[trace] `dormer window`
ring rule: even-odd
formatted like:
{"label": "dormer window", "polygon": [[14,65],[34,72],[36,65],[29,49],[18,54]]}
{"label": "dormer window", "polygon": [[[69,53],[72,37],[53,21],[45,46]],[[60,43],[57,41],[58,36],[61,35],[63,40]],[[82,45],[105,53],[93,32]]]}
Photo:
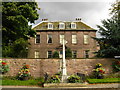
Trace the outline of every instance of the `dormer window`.
{"label": "dormer window", "polygon": [[76,23],[71,23],[71,29],[76,29]]}
{"label": "dormer window", "polygon": [[53,24],[52,23],[48,23],[48,29],[53,29]]}
{"label": "dormer window", "polygon": [[63,23],[59,23],[59,29],[65,29],[65,24]]}

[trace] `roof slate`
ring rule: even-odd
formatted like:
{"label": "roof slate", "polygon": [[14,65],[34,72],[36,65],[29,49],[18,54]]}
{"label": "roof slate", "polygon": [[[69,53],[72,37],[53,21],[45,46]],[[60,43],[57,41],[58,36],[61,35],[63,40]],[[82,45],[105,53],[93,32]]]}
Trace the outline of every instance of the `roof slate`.
{"label": "roof slate", "polygon": [[71,27],[71,23],[73,22],[67,21],[63,21],[64,24],[65,22],[65,29],[59,29],[59,23],[61,22],[57,21],[51,22],[47,21],[43,21],[41,22],[32,28],[35,30],[49,30],[50,30],[50,29],[48,29],[48,23],[52,23],[53,25],[53,29],[51,29],[52,30],[96,30],[92,28],[84,23],[80,21],[78,22],[79,21],[74,21],[75,24],[76,22],[76,29],[72,29]]}

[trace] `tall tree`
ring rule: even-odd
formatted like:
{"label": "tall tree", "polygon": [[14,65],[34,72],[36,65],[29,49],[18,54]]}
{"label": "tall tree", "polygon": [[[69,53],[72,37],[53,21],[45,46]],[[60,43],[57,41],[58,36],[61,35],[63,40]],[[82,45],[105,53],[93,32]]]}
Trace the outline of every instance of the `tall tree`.
{"label": "tall tree", "polygon": [[99,43],[101,48],[100,49],[97,53],[97,56],[101,57],[112,58],[115,56],[120,55],[120,1],[116,1],[112,6],[111,10],[110,8],[111,12],[110,13],[111,17],[110,19],[104,20],[102,22],[102,26],[98,25],[97,26],[99,29],[99,33],[100,33],[102,37],[100,38],[96,38],[96,39]]}
{"label": "tall tree", "polygon": [[[2,38],[3,53],[3,57],[26,57],[21,53],[25,53],[28,51],[25,51],[28,44],[28,40],[30,37],[34,37],[35,33],[35,31],[30,28],[33,26],[27,24],[30,23],[34,23],[34,21],[38,19],[39,15],[38,16],[37,10],[39,9],[37,3],[35,2],[3,2],[2,5],[2,35],[3,33]],[[23,48],[20,48],[21,47]]]}

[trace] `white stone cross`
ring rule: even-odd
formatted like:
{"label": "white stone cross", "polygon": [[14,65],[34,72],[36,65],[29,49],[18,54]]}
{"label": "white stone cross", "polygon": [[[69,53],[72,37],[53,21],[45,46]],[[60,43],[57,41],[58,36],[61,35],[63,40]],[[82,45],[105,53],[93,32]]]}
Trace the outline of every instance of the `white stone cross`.
{"label": "white stone cross", "polygon": [[62,66],[62,81],[60,82],[65,82],[67,79],[67,73],[66,66],[65,53],[65,45],[67,42],[67,41],[63,39],[63,44],[62,42],[63,48],[63,53]]}

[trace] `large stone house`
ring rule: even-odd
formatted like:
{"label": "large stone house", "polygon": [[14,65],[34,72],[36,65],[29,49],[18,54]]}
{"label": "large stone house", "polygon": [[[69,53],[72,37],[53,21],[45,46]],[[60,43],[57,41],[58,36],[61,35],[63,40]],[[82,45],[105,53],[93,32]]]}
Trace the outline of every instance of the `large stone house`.
{"label": "large stone house", "polygon": [[33,27],[35,28],[32,29],[36,30],[36,38],[32,38],[32,36],[29,41],[31,45],[29,46],[29,50],[28,57],[31,58],[52,58],[53,53],[56,51],[60,52],[59,53],[59,57],[62,58],[62,42],[63,38],[67,41],[66,48],[70,48],[72,52],[72,57],[75,58],[90,58],[94,57],[94,53],[97,49],[97,44],[95,40],[91,37],[96,37],[96,31],[98,31],[94,29],[84,23],[83,23],[79,18],[74,21],[48,21],[47,19],[43,19],[40,23]]}

